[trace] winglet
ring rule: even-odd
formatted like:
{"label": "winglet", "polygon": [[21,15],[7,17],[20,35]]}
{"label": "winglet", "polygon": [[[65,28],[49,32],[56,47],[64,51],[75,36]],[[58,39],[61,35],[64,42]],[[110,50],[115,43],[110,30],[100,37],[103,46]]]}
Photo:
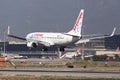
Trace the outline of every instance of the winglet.
{"label": "winglet", "polygon": [[116,29],[116,28],[115,26],[111,35],[110,34],[111,37],[114,36]]}
{"label": "winglet", "polygon": [[8,26],[7,33],[9,36],[10,32],[10,26]]}

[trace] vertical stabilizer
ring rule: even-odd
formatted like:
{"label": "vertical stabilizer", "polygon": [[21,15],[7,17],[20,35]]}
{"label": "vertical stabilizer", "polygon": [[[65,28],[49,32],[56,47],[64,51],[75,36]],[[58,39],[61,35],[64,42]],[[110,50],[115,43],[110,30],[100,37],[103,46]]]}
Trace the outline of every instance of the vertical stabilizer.
{"label": "vertical stabilizer", "polygon": [[67,33],[68,34],[75,36],[77,36],[81,37],[82,24],[83,20],[84,13],[84,9],[81,9],[81,10],[75,24],[72,30]]}

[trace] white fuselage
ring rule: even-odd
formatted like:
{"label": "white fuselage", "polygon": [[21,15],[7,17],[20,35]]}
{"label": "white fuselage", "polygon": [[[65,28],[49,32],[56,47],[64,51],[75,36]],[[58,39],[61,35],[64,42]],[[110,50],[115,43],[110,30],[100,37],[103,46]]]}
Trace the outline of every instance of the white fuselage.
{"label": "white fuselage", "polygon": [[59,58],[68,58],[72,59],[74,57],[78,56],[78,53],[76,52],[68,52],[66,53]]}
{"label": "white fuselage", "polygon": [[30,42],[28,41],[38,42],[38,44],[39,44],[43,43],[41,44],[48,43],[50,44],[50,46],[53,45],[57,45],[62,46],[70,44],[75,42],[79,40],[79,37],[75,37],[68,35],[60,33],[52,33],[38,32],[33,32],[35,33],[31,33],[26,36],[27,41]]}

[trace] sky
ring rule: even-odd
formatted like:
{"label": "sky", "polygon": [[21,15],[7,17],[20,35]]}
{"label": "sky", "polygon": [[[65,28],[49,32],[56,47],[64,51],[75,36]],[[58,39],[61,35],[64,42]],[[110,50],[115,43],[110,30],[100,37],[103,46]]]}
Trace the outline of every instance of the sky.
{"label": "sky", "polygon": [[120,0],[0,0],[0,39],[3,39],[4,30],[5,31],[7,30],[7,26],[10,26],[11,30],[11,33],[18,36],[25,37],[28,33],[33,32],[67,32],[71,30],[75,23],[77,17],[81,9],[84,9],[85,11],[84,19],[83,21],[83,25],[84,29],[83,34],[106,34],[110,34],[115,26],[117,29],[116,34],[120,34]]}

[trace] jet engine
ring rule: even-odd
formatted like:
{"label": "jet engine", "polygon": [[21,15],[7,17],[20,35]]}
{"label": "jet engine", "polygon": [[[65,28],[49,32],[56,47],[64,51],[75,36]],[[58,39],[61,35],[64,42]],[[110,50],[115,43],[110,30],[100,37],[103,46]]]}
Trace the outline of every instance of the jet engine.
{"label": "jet engine", "polygon": [[27,42],[27,47],[34,48],[38,47],[36,46],[38,45],[34,42]]}

